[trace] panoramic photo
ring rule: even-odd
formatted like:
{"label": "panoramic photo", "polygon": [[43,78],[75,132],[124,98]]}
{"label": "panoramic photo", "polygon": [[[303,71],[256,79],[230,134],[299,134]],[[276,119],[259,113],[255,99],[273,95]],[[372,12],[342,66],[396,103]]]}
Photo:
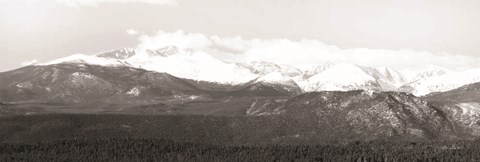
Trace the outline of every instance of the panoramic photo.
{"label": "panoramic photo", "polygon": [[480,0],[223,0],[0,0],[0,161],[225,161],[265,162],[272,161],[368,162],[471,162],[480,161],[480,20]]}

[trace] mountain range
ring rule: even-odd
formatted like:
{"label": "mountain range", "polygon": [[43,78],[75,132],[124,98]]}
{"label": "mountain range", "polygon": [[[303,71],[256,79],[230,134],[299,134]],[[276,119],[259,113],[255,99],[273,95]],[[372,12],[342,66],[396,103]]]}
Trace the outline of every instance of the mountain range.
{"label": "mountain range", "polygon": [[297,135],[301,137],[311,136],[334,139],[336,137],[368,139],[382,137],[402,136],[424,138],[467,138],[480,136],[480,76],[476,69],[460,72],[456,72],[438,67],[433,67],[411,74],[388,68],[379,68],[343,63],[331,63],[318,65],[297,67],[266,62],[236,63],[226,62],[199,51],[174,47],[166,47],[161,49],[151,50],[125,49],[93,55],[74,55],[49,62],[20,68],[12,71],[0,73],[0,115],[25,115],[51,113],[96,113],[119,114],[177,114],[254,117],[285,116],[310,129],[304,131]]}
{"label": "mountain range", "polygon": [[180,78],[209,82],[227,85],[239,85],[258,80],[275,84],[288,84],[293,87],[293,82],[300,87],[302,92],[323,91],[340,91],[363,90],[408,92],[418,96],[423,96],[433,92],[442,92],[454,89],[471,83],[480,82],[480,68],[458,72],[435,66],[431,66],[423,70],[413,72],[409,71],[386,68],[371,67],[360,65],[344,63],[324,63],[317,65],[302,66],[282,65],[269,62],[255,61],[247,63],[229,62],[223,61],[206,53],[192,49],[181,49],[174,46],[169,46],[159,49],[131,49],[127,48],[99,54],[95,55],[86,55],[78,54],[44,63],[37,65],[51,65],[65,63],[79,63],[92,65],[109,66],[113,67],[120,66],[125,66],[163,73],[167,73],[173,76]]}

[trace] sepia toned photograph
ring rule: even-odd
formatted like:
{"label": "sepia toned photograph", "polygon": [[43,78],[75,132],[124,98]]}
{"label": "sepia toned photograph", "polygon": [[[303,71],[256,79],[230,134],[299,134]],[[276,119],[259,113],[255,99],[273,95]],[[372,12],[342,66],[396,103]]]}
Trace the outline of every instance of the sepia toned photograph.
{"label": "sepia toned photograph", "polygon": [[286,162],[301,161],[326,162],[480,162],[480,1],[476,0],[0,0],[0,162],[32,161],[39,162],[93,161],[224,162]]}

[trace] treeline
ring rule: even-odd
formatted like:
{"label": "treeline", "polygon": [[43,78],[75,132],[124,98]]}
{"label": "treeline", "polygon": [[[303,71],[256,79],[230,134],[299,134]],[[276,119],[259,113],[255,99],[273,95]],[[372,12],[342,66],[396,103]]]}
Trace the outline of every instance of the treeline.
{"label": "treeline", "polygon": [[353,142],[346,144],[318,145],[304,146],[275,145],[259,146],[226,146],[192,143],[175,142],[170,140],[154,139],[112,138],[114,139],[75,139],[46,142],[32,143],[4,143],[0,144],[0,161],[230,161],[326,161],[377,162],[385,161],[400,162],[425,161],[423,162],[438,161],[480,161],[480,141],[457,141],[453,142],[439,141],[409,142],[403,141],[387,141]]}

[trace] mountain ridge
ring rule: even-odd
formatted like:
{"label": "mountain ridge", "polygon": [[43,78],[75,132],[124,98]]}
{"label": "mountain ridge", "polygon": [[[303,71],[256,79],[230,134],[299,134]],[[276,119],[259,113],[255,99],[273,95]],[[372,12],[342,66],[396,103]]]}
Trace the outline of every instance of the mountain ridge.
{"label": "mountain ridge", "polygon": [[[284,80],[292,80],[301,88],[302,92],[321,91],[344,91],[357,90],[394,91],[407,92],[412,93],[418,96],[423,96],[435,92],[442,92],[454,89],[467,84],[476,82],[480,82],[480,74],[477,74],[479,69],[473,69],[463,72],[457,72],[445,69],[440,67],[430,66],[423,70],[418,72],[411,72],[399,71],[389,68],[380,68],[344,63],[330,63],[320,64],[308,67],[297,67],[290,65],[282,65],[269,62],[260,61],[256,61],[248,63],[237,63],[224,61],[210,55],[199,50],[187,49],[183,49],[173,46],[169,46],[157,49],[146,49],[128,48],[106,52],[95,55],[86,55],[78,54],[36,65],[50,65],[64,63],[79,63],[106,66],[127,66],[144,69],[151,71],[162,72],[170,74],[177,77],[182,78],[234,86],[248,83],[254,81],[259,78],[263,78],[271,73],[280,73]],[[450,79],[448,78],[462,78],[460,79]]]}

